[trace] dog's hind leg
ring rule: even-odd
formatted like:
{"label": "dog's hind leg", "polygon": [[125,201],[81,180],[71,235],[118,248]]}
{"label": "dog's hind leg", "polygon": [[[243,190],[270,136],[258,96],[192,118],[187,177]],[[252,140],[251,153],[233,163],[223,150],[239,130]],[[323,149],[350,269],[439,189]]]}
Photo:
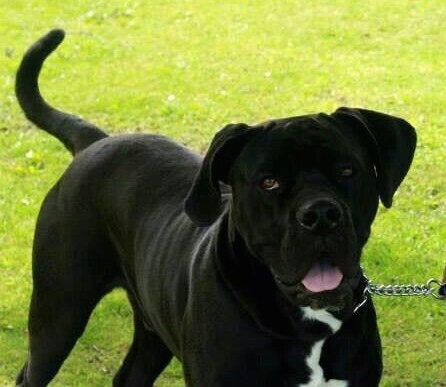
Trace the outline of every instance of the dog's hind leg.
{"label": "dog's hind leg", "polygon": [[58,290],[54,290],[57,295],[43,296],[41,292],[34,292],[31,303],[29,329],[29,351],[28,360],[16,380],[17,386],[46,386],[56,374],[83,331],[94,306],[90,301],[90,305],[77,306],[71,301],[63,300],[64,296]]}
{"label": "dog's hind leg", "polygon": [[87,213],[80,211],[74,212],[66,207],[61,211],[54,188],[47,197],[40,212],[35,234],[33,250],[33,288],[29,316],[29,349],[28,360],[16,380],[18,386],[46,386],[56,374],[78,339],[83,332],[91,313],[98,302],[113,286],[119,274],[114,252],[110,244],[100,234],[100,229],[92,218],[86,219]]}
{"label": "dog's hind leg", "polygon": [[121,367],[115,377],[113,383],[113,387],[123,387],[152,386],[159,375],[168,364],[172,358],[172,354],[156,333],[146,329],[134,310],[134,335],[132,344]]}

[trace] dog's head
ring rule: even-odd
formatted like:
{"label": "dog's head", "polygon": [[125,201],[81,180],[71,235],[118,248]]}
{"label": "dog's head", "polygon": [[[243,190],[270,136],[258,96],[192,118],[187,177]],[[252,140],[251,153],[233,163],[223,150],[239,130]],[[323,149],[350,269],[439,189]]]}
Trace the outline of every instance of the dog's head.
{"label": "dog's head", "polygon": [[414,154],[416,137],[413,127],[402,119],[364,109],[341,108],[330,115],[318,114],[275,120],[251,127],[244,124],[229,125],[216,134],[185,203],[186,212],[197,225],[208,226],[218,218],[223,209],[219,183],[223,183],[233,188],[230,203],[230,226],[243,240],[249,252],[267,267],[277,286],[292,304],[339,310],[351,305],[354,290],[359,278],[361,251],[369,236],[372,222],[376,214],[379,198],[386,207],[391,207],[393,195],[408,171]]}

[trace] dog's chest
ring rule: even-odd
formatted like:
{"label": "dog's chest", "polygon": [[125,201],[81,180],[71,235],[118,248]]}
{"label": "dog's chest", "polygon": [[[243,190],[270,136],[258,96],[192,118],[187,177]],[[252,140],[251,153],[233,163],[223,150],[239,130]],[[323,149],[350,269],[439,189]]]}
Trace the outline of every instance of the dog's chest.
{"label": "dog's chest", "polygon": [[[306,370],[303,383],[301,380],[302,376],[299,377],[299,381],[288,383],[289,387],[347,387],[349,383],[345,380],[326,379],[322,368],[320,365],[320,360],[325,339],[317,341],[305,353],[304,362],[306,366]],[[333,333],[333,334],[339,330],[342,324],[340,320],[334,318],[331,314],[324,310],[314,310],[308,307],[302,308],[302,310],[304,319],[315,320],[325,324],[329,326]]]}

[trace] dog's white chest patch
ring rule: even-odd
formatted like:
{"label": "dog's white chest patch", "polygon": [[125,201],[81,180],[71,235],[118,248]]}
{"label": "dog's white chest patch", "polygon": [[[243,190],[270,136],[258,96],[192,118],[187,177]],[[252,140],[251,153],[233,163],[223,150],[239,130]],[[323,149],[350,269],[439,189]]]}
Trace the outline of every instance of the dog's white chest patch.
{"label": "dog's white chest patch", "polygon": [[[309,381],[307,383],[298,385],[295,387],[348,387],[348,382],[343,380],[337,380],[333,379],[327,380],[324,377],[322,368],[319,363],[325,339],[315,342],[311,349],[310,353],[306,359],[306,363],[310,371]],[[339,330],[342,324],[343,323],[324,309],[319,310],[315,310],[309,307],[303,307],[302,310],[304,319],[315,320],[327,324],[333,332],[333,334]]]}

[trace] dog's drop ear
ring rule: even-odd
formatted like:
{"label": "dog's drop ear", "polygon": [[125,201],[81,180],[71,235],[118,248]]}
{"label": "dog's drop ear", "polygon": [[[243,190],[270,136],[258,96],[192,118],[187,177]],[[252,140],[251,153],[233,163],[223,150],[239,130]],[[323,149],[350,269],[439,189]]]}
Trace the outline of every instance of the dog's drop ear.
{"label": "dog's drop ear", "polygon": [[201,227],[208,226],[214,222],[222,212],[221,194],[219,186],[219,182],[228,183],[229,172],[236,158],[255,131],[245,124],[230,124],[223,128],[215,135],[205,156],[201,167],[195,178],[184,204],[184,208],[186,213],[195,224]]}
{"label": "dog's drop ear", "polygon": [[360,131],[360,135],[364,137],[368,142],[373,154],[374,161],[377,172],[377,180],[378,190],[381,200],[385,207],[390,208],[392,204],[393,196],[409,169],[412,162],[416,146],[416,133],[414,128],[407,122],[400,118],[385,114],[365,109],[342,107],[333,112],[332,116],[340,120],[346,125]]}

